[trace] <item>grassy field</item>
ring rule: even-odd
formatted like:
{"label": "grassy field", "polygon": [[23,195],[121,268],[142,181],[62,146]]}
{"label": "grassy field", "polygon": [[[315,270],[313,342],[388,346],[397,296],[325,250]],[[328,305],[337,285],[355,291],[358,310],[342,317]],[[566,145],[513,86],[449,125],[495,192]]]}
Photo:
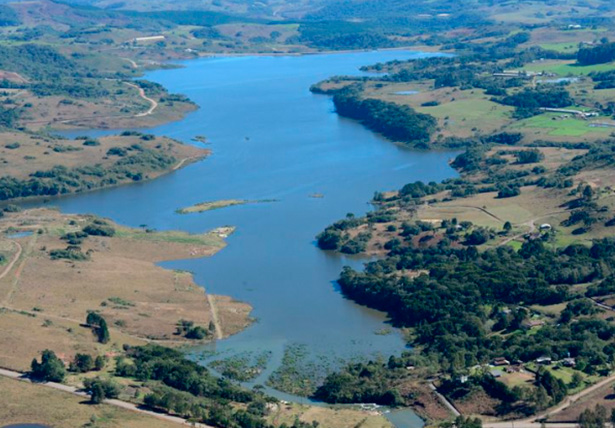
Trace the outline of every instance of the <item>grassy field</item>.
{"label": "grassy field", "polygon": [[540,47],[546,50],[550,50],[563,53],[573,53],[578,51],[578,44],[567,42],[560,42],[558,43],[546,43],[540,44]]}
{"label": "grassy field", "polygon": [[332,408],[308,406],[292,403],[282,403],[272,413],[268,418],[269,422],[279,425],[283,423],[292,424],[297,418],[302,421],[308,422],[317,421],[322,428],[354,427],[367,428],[392,428],[392,424],[383,417],[375,412],[367,412],[354,410],[346,408]]}
{"label": "grassy field", "polygon": [[417,214],[419,218],[425,220],[444,219],[456,217],[460,221],[470,221],[477,225],[495,228],[500,231],[505,221],[510,221],[513,225],[523,229],[529,230],[528,222],[535,219],[540,219],[554,212],[563,211],[559,206],[561,202],[562,192],[531,187],[523,188],[521,195],[514,198],[496,199],[496,193],[482,193],[463,199],[423,206],[419,210]]}
{"label": "grassy field", "polygon": [[608,384],[573,403],[562,411],[548,418],[548,422],[560,422],[577,421],[580,415],[585,409],[589,409],[593,410],[596,405],[603,405],[607,410],[607,414],[610,414],[611,410],[615,408],[615,395],[613,392],[613,384]]}
{"label": "grassy field", "polygon": [[531,64],[524,66],[523,69],[527,71],[538,72],[548,72],[556,74],[559,76],[580,75],[586,75],[592,72],[598,72],[607,71],[615,69],[615,63],[601,64],[586,66],[577,66],[574,61],[548,60],[544,61],[537,61]]}
{"label": "grassy field", "polygon": [[[547,135],[562,137],[582,137],[591,134],[598,134],[605,137],[612,133],[615,128],[608,128],[594,127],[590,126],[592,122],[580,119],[559,113],[544,113],[518,122],[509,128],[517,130],[530,130],[536,128],[543,130]],[[569,116],[563,118],[562,116]]]}
{"label": "grassy field", "polygon": [[[438,120],[439,128],[438,135],[445,137],[449,136],[468,137],[475,134],[478,129],[487,133],[496,131],[512,122],[511,113],[513,108],[490,101],[490,97],[484,94],[483,90],[478,89],[468,90],[458,90],[449,88],[433,89],[431,83],[387,83],[381,87],[371,86],[365,93],[366,97],[379,99],[409,106],[422,113],[430,114]],[[422,105],[429,102],[438,102],[437,106],[426,107]],[[416,93],[406,94],[399,94],[408,91],[416,91]]]}
{"label": "grassy field", "polygon": [[177,427],[177,424],[107,405],[94,406],[90,405],[81,398],[59,391],[10,379],[0,378],[0,419],[3,424],[37,423],[56,428],[81,428],[90,422],[101,428],[170,428]]}
{"label": "grassy field", "polygon": [[223,239],[234,231],[233,227],[220,228],[204,234],[191,234],[180,231],[161,231],[153,233],[147,230],[135,229],[120,227],[117,232],[117,236],[121,238],[127,238],[142,241],[197,245],[220,249],[226,245]]}
{"label": "grassy field", "polygon": [[[2,165],[2,173],[16,178],[28,178],[33,172],[48,170],[56,166],[63,166],[69,168],[100,165],[104,167],[113,165],[120,158],[108,155],[108,150],[112,148],[119,148],[130,151],[131,146],[136,145],[154,150],[159,153],[175,157],[177,160],[203,157],[210,152],[191,145],[183,144],[165,137],[145,140],[139,136],[114,136],[104,137],[97,140],[98,145],[90,145],[84,144],[84,140],[72,140],[56,138],[35,134],[10,131],[0,132],[0,161]],[[160,175],[161,171],[151,171],[152,176]]]}
{"label": "grassy field", "polygon": [[[48,253],[54,249],[64,249],[68,243],[60,239],[60,232],[77,232],[92,221],[90,216],[64,216],[55,211],[35,210],[6,215],[0,219],[0,230],[7,229],[41,231],[17,240],[23,248],[22,255],[11,271],[0,282],[0,305],[7,309],[0,317],[0,343],[12,345],[0,351],[0,365],[23,370],[40,350],[50,348],[69,360],[74,353],[84,350],[95,353],[112,351],[107,347],[100,347],[89,329],[80,326],[89,310],[99,311],[105,318],[111,328],[111,345],[121,349],[122,344],[155,339],[171,344],[186,344],[188,340],[174,334],[177,322],[182,319],[193,321],[197,325],[207,328],[214,319],[211,304],[215,305],[222,335],[227,336],[238,332],[249,324],[250,306],[222,296],[207,296],[201,287],[197,286],[189,273],[163,269],[153,263],[165,260],[211,256],[225,244],[218,232],[189,239],[189,235],[177,232],[165,232],[157,239],[157,232],[134,231],[134,235],[123,227],[115,238],[90,236],[80,244],[82,252],[90,255],[87,261],[52,260]],[[0,234],[0,242],[8,242],[6,236]],[[27,336],[29,341],[20,340]]]}

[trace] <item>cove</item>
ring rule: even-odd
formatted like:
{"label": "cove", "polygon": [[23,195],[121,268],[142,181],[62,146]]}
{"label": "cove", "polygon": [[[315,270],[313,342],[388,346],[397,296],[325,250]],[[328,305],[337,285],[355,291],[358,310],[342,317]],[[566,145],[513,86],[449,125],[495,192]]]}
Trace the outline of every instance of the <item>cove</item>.
{"label": "cove", "polygon": [[[236,226],[238,231],[228,239],[229,246],[211,258],[163,263],[164,267],[192,271],[196,281],[212,293],[227,295],[252,304],[255,323],[240,334],[193,352],[195,359],[204,351],[214,350],[224,357],[244,352],[270,351],[272,356],[266,370],[255,382],[262,384],[279,365],[287,345],[305,346],[311,360],[333,367],[345,361],[398,354],[404,350],[405,342],[400,332],[392,328],[390,334],[375,334],[389,327],[383,314],[357,305],[343,297],[334,283],[344,265],[360,267],[364,260],[326,253],[315,247],[315,236],[329,224],[351,213],[362,215],[372,208],[368,203],[375,191],[399,188],[412,180],[439,181],[456,175],[447,163],[456,153],[411,151],[387,141],[356,123],[336,116],[330,97],[309,93],[310,85],[336,74],[359,74],[359,66],[397,59],[420,58],[430,54],[402,51],[378,51],[356,53],[278,57],[267,56],[206,58],[183,63],[184,68],[151,72],[144,77],[161,84],[171,91],[188,95],[201,108],[183,120],[146,131],[188,142],[197,135],[205,135],[213,152],[210,158],[153,181],[53,200],[52,204],[69,213],[93,213],[133,227],[144,224],[157,229],[179,229],[196,233],[226,225]],[[201,202],[221,199],[278,200],[272,203],[242,205],[197,214],[179,215],[174,210]],[[401,427],[415,427],[421,423],[410,411],[395,415],[395,425]],[[102,131],[80,131],[73,135],[99,135]],[[312,198],[312,194],[322,194],[323,198]]]}

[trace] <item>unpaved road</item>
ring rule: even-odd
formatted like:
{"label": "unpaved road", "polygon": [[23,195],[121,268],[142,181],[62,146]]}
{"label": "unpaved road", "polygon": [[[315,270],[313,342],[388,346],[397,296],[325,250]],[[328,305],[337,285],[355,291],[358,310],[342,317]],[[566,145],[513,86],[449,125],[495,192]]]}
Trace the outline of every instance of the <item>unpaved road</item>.
{"label": "unpaved road", "polygon": [[[541,420],[560,412],[587,395],[615,381],[615,375],[611,375],[603,380],[591,386],[576,394],[570,396],[565,399],[558,405],[530,418],[519,420],[501,422],[487,423],[483,424],[483,428],[541,428],[542,424],[536,420]],[[554,422],[556,423],[546,423],[547,426],[551,428],[570,428],[579,426],[575,423]]]}
{"label": "unpaved road", "polygon": [[135,117],[142,117],[150,115],[155,111],[158,106],[158,102],[151,98],[147,97],[143,88],[131,83],[125,82],[125,84],[129,86],[137,89],[141,98],[149,102],[150,103],[150,107],[146,112],[140,113],[135,115]]}
{"label": "unpaved road", "polygon": [[[208,425],[200,423],[193,423],[179,417],[154,412],[140,407],[132,403],[127,402],[115,399],[107,399],[103,403],[122,408],[131,411],[158,418],[170,422],[182,425],[200,428],[214,428]],[[80,397],[89,398],[86,393],[74,387],[54,382],[33,383],[25,374],[18,372],[5,369],[0,369],[0,376],[10,378],[19,381],[31,383],[45,387],[51,388]]]}
{"label": "unpaved road", "polygon": [[10,263],[8,264],[4,270],[0,275],[0,279],[4,278],[10,271],[13,267],[20,257],[22,253],[22,247],[18,242],[14,241],[13,242],[17,247],[17,251]]}

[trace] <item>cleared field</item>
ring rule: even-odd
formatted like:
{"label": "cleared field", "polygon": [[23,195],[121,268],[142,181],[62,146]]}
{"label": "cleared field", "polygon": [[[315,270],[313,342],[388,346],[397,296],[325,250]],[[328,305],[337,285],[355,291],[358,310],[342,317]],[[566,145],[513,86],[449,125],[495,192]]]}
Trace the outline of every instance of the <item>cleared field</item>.
{"label": "cleared field", "polygon": [[559,43],[546,43],[540,44],[540,48],[541,47],[546,50],[550,50],[563,53],[573,53],[578,51],[578,43],[561,42]]}
{"label": "cleared field", "polygon": [[538,72],[548,72],[556,74],[560,76],[577,75],[586,75],[592,72],[598,72],[607,71],[615,69],[615,63],[601,64],[586,66],[580,66],[575,64],[575,61],[547,60],[543,61],[537,61],[531,64],[524,66],[523,69],[527,71]]}
{"label": "cleared field", "polygon": [[144,340],[127,335],[114,328],[111,329],[111,341],[105,345],[97,343],[96,339],[91,330],[81,325],[81,320],[68,320],[49,314],[38,313],[34,311],[23,312],[4,309],[0,309],[0,341],[3,345],[0,349],[0,366],[20,371],[29,371],[32,358],[39,356],[41,351],[45,349],[51,349],[68,364],[75,353],[87,353],[91,355],[114,355],[121,352],[123,344],[134,345],[142,345],[147,344]]}
{"label": "cleared field", "polygon": [[559,113],[544,113],[527,119],[522,120],[510,127],[512,129],[520,130],[538,128],[542,130],[546,135],[561,137],[580,137],[592,134],[598,136],[608,136],[615,128],[611,128],[591,127],[592,121],[584,120]]}
{"label": "cleared field", "polygon": [[300,24],[292,24],[270,25],[243,23],[236,23],[232,24],[224,24],[215,27],[220,33],[228,37],[234,37],[245,42],[253,42],[255,38],[258,39],[268,39],[272,42],[284,42],[291,37],[299,34],[298,29]]}
{"label": "cleared field", "polygon": [[[0,302],[4,307],[23,314],[7,313],[0,317],[0,330],[5,337],[1,343],[13,343],[4,359],[0,356],[0,363],[16,369],[23,369],[40,350],[50,348],[69,358],[81,348],[101,352],[90,330],[80,327],[89,310],[97,310],[107,321],[111,329],[111,343],[128,343],[126,336],[141,343],[153,339],[172,345],[189,343],[187,339],[174,334],[179,320],[189,320],[200,326],[211,329],[210,324],[218,322],[217,329],[222,337],[236,333],[249,324],[250,306],[221,296],[209,300],[202,287],[196,286],[190,273],[166,270],[153,264],[162,260],[211,256],[225,245],[219,231],[189,239],[187,234],[166,232],[159,240],[154,237],[158,234],[135,231],[132,237],[129,229],[117,227],[120,232],[115,237],[90,236],[80,244],[81,251],[89,256],[89,260],[81,261],[60,259],[52,261],[49,251],[66,248],[67,242],[60,239],[63,233],[79,231],[93,220],[87,216],[64,216],[54,211],[34,210],[4,216],[0,222],[0,229],[41,231],[18,240],[24,251],[14,267],[0,282]],[[214,319],[212,303],[219,317]],[[23,317],[23,324],[16,321],[16,316]],[[9,240],[2,235],[0,242]],[[148,234],[153,239],[144,239]],[[57,335],[48,333],[57,330]]]}
{"label": "cleared field", "polygon": [[59,391],[10,379],[0,378],[0,420],[4,424],[37,423],[59,428],[80,428],[89,423],[95,423],[95,426],[103,428],[173,428],[179,425],[108,405],[92,406],[79,397]]}
{"label": "cleared field", "polygon": [[[568,149],[560,147],[541,147],[537,149],[544,155],[544,159],[539,164],[550,171],[554,170],[570,161],[575,157],[587,153],[587,150],[575,149]],[[516,163],[516,158],[512,155],[501,155],[502,158],[506,159],[510,162],[505,169],[510,170],[530,170],[535,167],[535,164],[530,164],[520,165]],[[522,148],[516,149],[509,146],[496,146],[489,151],[487,155],[491,157],[499,152],[506,151],[520,151],[525,150]]]}
{"label": "cleared field", "polygon": [[418,212],[418,217],[422,219],[449,219],[455,217],[460,221],[470,221],[477,225],[501,229],[504,222],[510,221],[513,225],[529,229],[529,224],[532,220],[541,219],[555,212],[562,211],[559,207],[564,192],[552,189],[545,189],[529,186],[522,189],[521,195],[513,198],[497,199],[495,193],[484,193],[457,200],[422,206]]}
{"label": "cleared field", "polygon": [[[447,136],[468,137],[474,135],[477,130],[487,133],[496,131],[512,122],[511,115],[513,108],[495,103],[480,89],[466,90],[460,90],[448,88],[433,89],[430,83],[412,84],[388,83],[381,87],[370,87],[364,95],[369,98],[375,98],[410,106],[419,112],[429,114],[438,119],[439,129],[438,135]],[[434,106],[425,106],[424,104],[434,102],[438,104]]]}
{"label": "cleared field", "polygon": [[315,421],[319,423],[319,427],[327,428],[350,427],[373,428],[392,428],[392,424],[381,415],[376,412],[369,412],[339,408],[313,407],[292,403],[280,403],[268,418],[269,421],[277,425],[284,423],[291,425],[297,418],[302,421],[307,422]]}
{"label": "cleared field", "polygon": [[586,409],[591,409],[593,410],[596,405],[603,405],[607,410],[607,414],[610,414],[611,410],[615,408],[615,395],[613,392],[613,384],[607,384],[577,401],[554,415],[548,418],[548,422],[574,422],[578,421],[579,415]]}
{"label": "cleared field", "polygon": [[526,371],[523,372],[505,373],[497,380],[499,380],[504,383],[511,388],[518,386],[531,387],[535,381],[535,377],[533,373]]}

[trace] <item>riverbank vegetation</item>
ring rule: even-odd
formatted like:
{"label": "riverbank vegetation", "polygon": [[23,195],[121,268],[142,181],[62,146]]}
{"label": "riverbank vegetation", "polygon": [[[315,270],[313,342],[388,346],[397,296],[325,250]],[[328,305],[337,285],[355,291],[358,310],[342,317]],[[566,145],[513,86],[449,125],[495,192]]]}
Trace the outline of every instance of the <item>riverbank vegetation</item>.
{"label": "riverbank vegetation", "polygon": [[12,131],[0,132],[0,137],[10,141],[17,141],[17,146],[12,149],[0,149],[0,160],[3,164],[3,170],[0,179],[0,201],[30,197],[47,197],[87,191],[99,188],[109,187],[151,179],[171,171],[179,164],[197,160],[207,155],[207,151],[166,138],[125,131],[122,135],[105,137],[96,140],[84,138],[70,140],[33,133],[20,133]]}
{"label": "riverbank vegetation", "polygon": [[[337,283],[344,294],[356,302],[386,312],[394,325],[409,330],[408,342],[414,350],[384,360],[354,363],[328,376],[313,395],[330,403],[361,402],[414,406],[423,416],[437,421],[451,417],[429,409],[429,394],[422,389],[430,378],[439,392],[448,398],[462,414],[509,420],[535,415],[611,374],[615,342],[612,307],[612,216],[615,208],[612,155],[615,145],[611,131],[614,125],[610,88],[614,68],[609,37],[615,28],[610,18],[601,21],[600,30],[579,17],[579,24],[564,24],[553,18],[534,25],[515,24],[517,31],[476,38],[476,34],[455,40],[440,36],[441,45],[454,51],[455,56],[440,56],[368,66],[363,69],[370,74],[358,77],[337,76],[313,86],[313,92],[339,97],[351,92],[357,101],[404,108],[427,115],[436,123],[427,138],[417,131],[409,138],[387,135],[393,141],[420,148],[459,148],[465,150],[450,162],[460,176],[440,183],[410,183],[397,190],[377,192],[372,201],[375,209],[364,217],[350,215],[326,228],[316,239],[321,249],[379,257],[360,270],[344,268]],[[373,114],[384,127],[386,115]]]}

